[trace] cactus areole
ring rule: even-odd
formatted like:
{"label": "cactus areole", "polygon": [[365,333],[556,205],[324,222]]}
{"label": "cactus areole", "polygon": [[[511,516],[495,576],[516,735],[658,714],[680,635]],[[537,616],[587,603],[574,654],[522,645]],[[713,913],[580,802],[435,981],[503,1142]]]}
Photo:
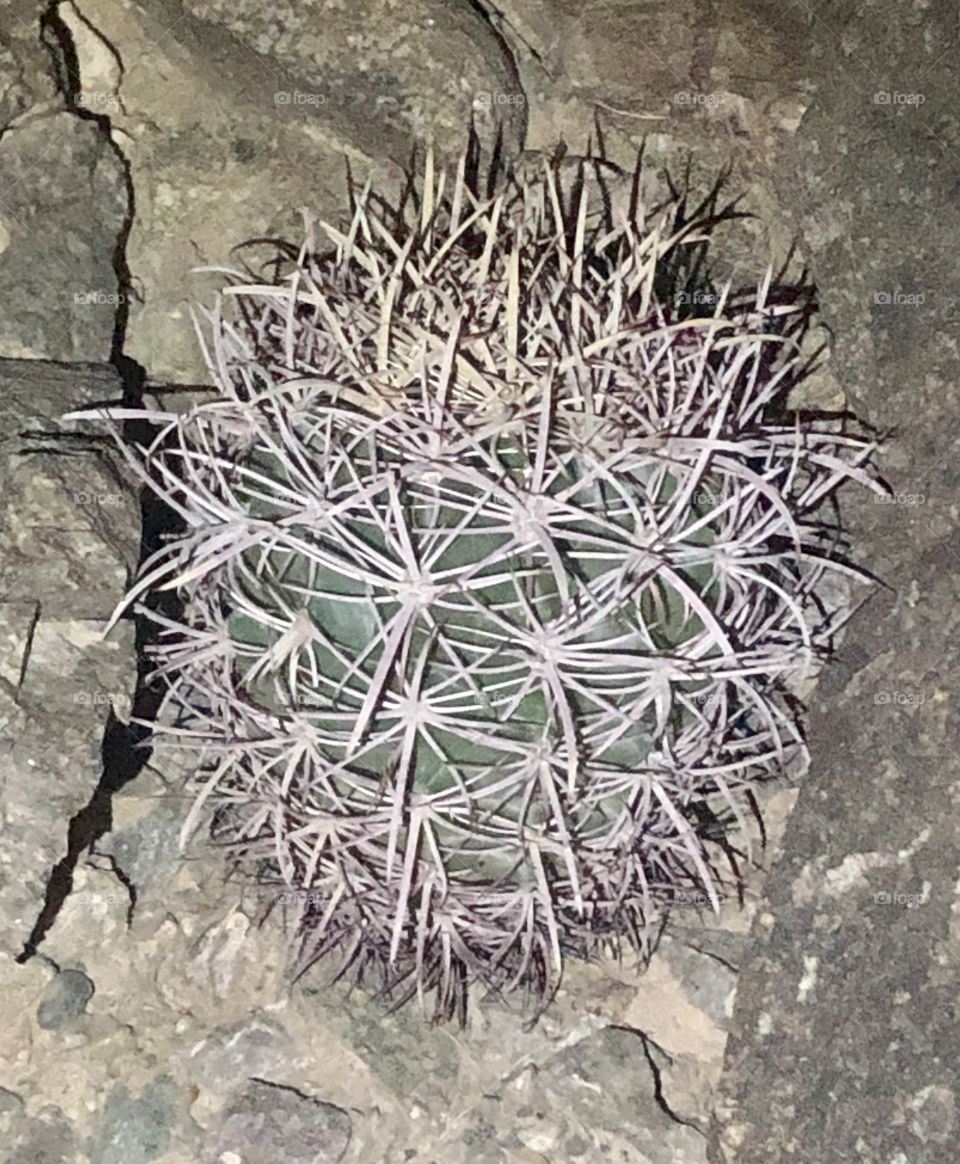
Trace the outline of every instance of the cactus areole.
{"label": "cactus areole", "polygon": [[[259,285],[234,272],[201,337],[219,398],[180,415],[111,409],[112,418],[147,417],[164,425],[153,446],[126,452],[145,480],[183,517],[183,529],[146,562],[128,598],[162,625],[153,652],[179,718],[152,726],[196,754],[197,798],[185,834],[210,811],[216,837],[232,844],[248,872],[294,900],[300,964],[336,952],[357,977],[372,969],[403,998],[435,990],[435,1014],[461,1013],[470,983],[550,994],[565,958],[624,941],[645,952],[657,916],[684,891],[717,908],[728,885],[718,867],[721,842],[754,787],[781,772],[803,742],[785,694],[824,651],[832,627],[816,597],[825,574],[855,572],[837,555],[838,533],[820,517],[825,499],[850,477],[876,488],[867,441],[825,421],[802,423],[776,407],[802,374],[796,342],[805,307],[776,294],[769,276],[747,294],[726,285],[685,312],[664,292],[694,268],[684,260],[707,241],[716,218],[685,216],[682,203],[595,212],[583,182],[572,197],[549,164],[539,182],[512,182],[490,199],[475,194],[460,168],[450,181],[428,163],[402,209],[359,192],[350,222],[303,246],[291,272]],[[183,620],[160,618],[148,595],[165,587],[183,598]]]}

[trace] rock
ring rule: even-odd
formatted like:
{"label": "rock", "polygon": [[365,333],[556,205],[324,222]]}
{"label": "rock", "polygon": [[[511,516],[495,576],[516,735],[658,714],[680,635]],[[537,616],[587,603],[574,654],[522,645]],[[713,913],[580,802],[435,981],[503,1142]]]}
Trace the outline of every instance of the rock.
{"label": "rock", "polygon": [[57,96],[56,80],[51,64],[50,56],[39,35],[40,19],[47,6],[42,0],[6,0],[4,21],[0,31],[0,133],[25,113],[42,103],[53,103]]}
{"label": "rock", "polygon": [[314,98],[325,113],[327,107],[351,107],[354,117],[375,126],[382,122],[407,139],[407,146],[432,138],[442,155],[456,155],[463,149],[471,116],[489,152],[501,127],[508,155],[522,147],[526,121],[526,100],[510,54],[474,5],[437,0],[356,0],[348,5],[336,0],[282,1],[278,4],[252,0],[186,0],[183,8],[206,21],[224,25],[252,50],[281,65],[289,79],[302,82],[300,98]]}
{"label": "rock", "polygon": [[18,1112],[22,1111],[24,1106],[22,1098],[14,1092],[0,1086],[0,1116],[5,1118]]}
{"label": "rock", "polygon": [[170,1145],[173,1129],[183,1116],[181,1096],[170,1078],[160,1078],[149,1083],[138,1096],[132,1096],[125,1087],[118,1087],[106,1097],[92,1136],[85,1147],[88,1157],[100,1164],[148,1164],[162,1155]]}
{"label": "rock", "polygon": [[104,459],[76,449],[72,456],[54,454],[50,434],[61,411],[120,393],[116,374],[110,369],[0,360],[0,637],[0,779],[2,786],[0,865],[0,949],[19,954],[43,908],[48,880],[69,851],[69,823],[91,802],[100,779],[102,738],[111,706],[121,715],[129,712],[135,675],[132,623],[122,621],[103,642],[103,625],[121,596],[139,552],[138,509],[135,497]]}
{"label": "rock", "polygon": [[585,1034],[573,1031],[549,1054],[529,1055],[494,1087],[487,1086],[458,1123],[458,1160],[482,1160],[491,1164],[511,1164],[515,1161],[547,1159],[565,1164],[587,1164],[596,1160],[621,1160],[636,1164],[706,1164],[706,1136],[658,1099],[659,1080],[650,1065],[649,1055],[663,1073],[669,1060],[635,1030],[622,1026],[605,1026]]}
{"label": "rock", "polygon": [[82,971],[66,969],[56,975],[40,1003],[37,1012],[37,1022],[42,1029],[50,1030],[58,1029],[81,1015],[95,992],[94,984]]}
{"label": "rock", "polygon": [[0,241],[3,245],[4,280],[0,289],[0,356],[67,361],[108,361],[122,294],[113,260],[129,209],[123,163],[108,136],[95,121],[82,119],[67,111],[54,111],[9,127],[0,140],[0,172],[3,176],[3,204],[0,208]]}
{"label": "rock", "polygon": [[[958,904],[960,773],[955,702],[960,678],[960,615],[956,579],[960,469],[954,443],[960,399],[960,363],[956,335],[960,277],[953,257],[960,232],[960,127],[954,107],[952,74],[943,67],[942,47],[956,38],[957,10],[935,2],[922,11],[879,0],[867,27],[853,10],[836,10],[828,33],[812,12],[793,35],[813,68],[818,94],[778,172],[781,200],[805,245],[834,341],[833,368],[861,418],[889,437],[884,467],[892,492],[888,500],[852,494],[843,516],[854,559],[868,565],[884,586],[851,622],[836,660],[824,670],[807,718],[811,766],[782,842],[782,855],[766,884],[742,964],[715,1121],[712,1164],[764,1164],[775,1159],[935,1164],[955,1159],[960,1068],[955,1046],[960,988],[960,908]],[[876,80],[851,86],[851,70]]]}
{"label": "rock", "polygon": [[[655,130],[657,117],[717,112],[734,93],[753,98],[779,97],[803,79],[803,62],[790,38],[742,3],[716,11],[686,0],[667,6],[622,0],[586,9],[575,0],[483,0],[485,6],[495,11],[494,20],[525,70],[532,56],[546,85],[626,116],[647,117]],[[750,51],[752,69],[742,69],[745,52]]]}
{"label": "rock", "polygon": [[291,1089],[255,1080],[233,1098],[207,1139],[203,1164],[220,1164],[231,1155],[245,1164],[275,1164],[281,1160],[286,1164],[338,1164],[346,1151],[351,1136],[351,1121],[348,1114],[336,1106],[307,1097]]}
{"label": "rock", "polygon": [[0,1088],[0,1136],[6,1142],[10,1142],[14,1137],[14,1129],[22,1125],[25,1118],[25,1105],[22,1097],[15,1092],[4,1088]]}
{"label": "rock", "polygon": [[[232,33],[194,18],[174,0],[119,4],[111,0],[84,0],[84,27],[95,30],[100,43],[87,34],[76,47],[83,100],[98,106],[109,119],[113,141],[127,161],[138,199],[125,250],[135,292],[130,303],[123,351],[144,366],[152,382],[201,386],[211,380],[190,319],[196,305],[210,306],[225,281],[223,275],[195,272],[201,266],[241,267],[248,261],[257,273],[262,252],[256,248],[236,250],[252,239],[286,239],[299,246],[303,229],[302,209],[336,220],[349,205],[347,166],[360,185],[371,174],[385,187],[401,182],[401,169],[389,159],[406,157],[406,137],[351,110],[321,110],[316,106],[278,106],[273,98],[279,88],[296,89],[294,81],[279,83],[277,62],[259,58]],[[114,76],[106,66],[102,44],[111,45],[122,60],[142,63]]]}
{"label": "rock", "polygon": [[[431,1079],[435,1094],[442,1102],[452,1100],[451,1088],[457,1077],[457,1047],[446,1032],[426,1026],[415,1004],[391,1014],[381,1013],[363,997],[345,997],[340,993],[333,993],[320,984],[327,971],[318,967],[316,976],[304,979],[305,1000],[323,1015],[322,1021],[336,1031],[354,1054],[366,1061],[390,1092],[404,1099],[423,1101],[425,1074]],[[417,1058],[410,1057],[410,1047],[415,1042],[417,1047]]]}
{"label": "rock", "polygon": [[76,58],[82,65],[70,79],[72,98],[78,110],[91,115],[110,115],[120,108],[118,91],[123,72],[123,63],[115,49],[104,39],[71,0],[63,0],[57,7],[57,15],[72,45]]}
{"label": "rock", "polygon": [[769,261],[782,262],[796,241],[784,220],[773,182],[781,150],[787,146],[810,101],[809,68],[789,21],[770,22],[750,4],[710,5],[684,0],[669,5],[622,0],[587,7],[575,0],[480,0],[515,57],[529,111],[526,149],[551,154],[561,145],[572,155],[593,152],[631,172],[641,149],[648,174],[668,174],[677,187],[689,187],[691,201],[699,202],[724,172],[729,180],[721,201],[744,194],[742,207],[757,217],[721,229],[715,260],[722,276],[734,270],[742,281],[761,277]]}
{"label": "rock", "polygon": [[[94,798],[101,772],[100,753],[106,718],[112,701],[127,698],[135,675],[132,625],[124,624],[111,633],[111,642],[97,643],[103,623],[37,623],[31,635],[34,614],[17,605],[0,603],[0,627],[5,621],[13,640],[12,660],[22,645],[45,639],[58,649],[52,657],[44,647],[30,652],[18,701],[0,689],[0,757],[2,761],[2,864],[0,868],[0,947],[19,954],[43,908],[48,880],[70,849],[69,824]],[[75,646],[77,627],[84,629],[83,647]],[[57,657],[70,659],[63,671],[56,661]]]}
{"label": "rock", "polygon": [[101,853],[112,858],[127,880],[135,886],[138,898],[163,890],[168,880],[175,875],[183,859],[178,838],[183,815],[182,803],[153,771],[146,770],[126,794],[115,799],[112,830],[102,839],[98,847]]}
{"label": "rock", "polygon": [[73,1130],[60,1109],[54,1105],[45,1105],[35,1118],[20,1120],[14,1133],[3,1145],[3,1164],[72,1164],[76,1157],[76,1146]]}
{"label": "rock", "polygon": [[[570,1156],[572,1143],[591,1145],[586,1159],[636,1159],[638,1164],[691,1164],[706,1160],[706,1138],[693,1127],[670,1116],[659,1104],[642,1034],[628,1028],[608,1027],[564,1050],[533,1076],[525,1104],[533,1118],[548,1109],[563,1121],[563,1135]],[[666,1065],[661,1057],[658,1069]]]}
{"label": "rock", "polygon": [[229,1088],[239,1076],[280,1079],[295,1057],[295,1044],[289,1033],[280,1023],[266,1015],[254,1016],[249,1022],[233,1023],[211,1032],[195,1049],[191,1057],[196,1071],[209,1089]]}
{"label": "rock", "polygon": [[[0,360],[0,468],[3,489],[0,495],[0,595],[4,601],[40,602],[45,619],[108,619],[138,561],[140,519],[136,484],[113,445],[106,426],[92,421],[62,424],[60,414],[99,401],[120,399],[123,390],[114,369],[80,364],[66,367],[40,361]],[[50,433],[78,433],[64,440],[50,439]],[[82,433],[95,434],[93,440],[80,439]]]}

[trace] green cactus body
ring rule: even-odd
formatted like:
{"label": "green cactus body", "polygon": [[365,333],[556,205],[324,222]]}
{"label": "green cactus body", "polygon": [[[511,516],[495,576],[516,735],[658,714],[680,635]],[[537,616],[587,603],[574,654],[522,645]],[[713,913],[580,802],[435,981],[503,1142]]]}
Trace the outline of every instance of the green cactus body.
{"label": "green cactus body", "polygon": [[[646,548],[636,518],[649,504],[663,505],[678,487],[668,474],[651,500],[642,481],[629,483],[633,512],[600,483],[581,486],[587,467],[573,459],[539,496],[563,501],[571,516],[538,532],[550,538],[568,590],[564,600],[556,574],[534,539],[523,546],[511,526],[505,496],[514,495],[536,505],[524,482],[535,468],[515,447],[495,450],[502,475],[475,466],[480,485],[445,477],[429,485],[404,472],[401,457],[390,467],[397,485],[397,507],[417,558],[431,558],[423,603],[402,654],[392,661],[381,704],[368,723],[371,745],[361,750],[351,766],[374,782],[398,763],[405,693],[414,686],[457,718],[457,731],[435,726],[414,745],[410,777],[415,790],[429,795],[468,785],[471,810],[518,826],[532,807],[522,785],[504,798],[498,773],[507,741],[552,749],[562,743],[549,688],[531,674],[538,661],[518,639],[568,618],[583,629],[564,636],[584,645],[616,641],[618,653],[646,656],[652,649],[677,653],[703,626],[675,589],[653,577],[638,587],[624,587],[624,600],[598,620],[591,590],[606,580],[613,585],[631,551]],[[244,655],[260,658],[276,646],[289,612],[303,611],[325,641],[312,643],[309,662],[299,661],[295,694],[280,668],[260,671],[246,690],[265,707],[283,716],[295,701],[299,712],[340,742],[326,745],[331,762],[343,761],[350,732],[344,721],[359,710],[358,684],[373,678],[384,652],[383,627],[402,612],[396,587],[363,585],[355,576],[356,554],[344,554],[345,540],[382,556],[402,577],[387,485],[382,480],[369,496],[369,514],[351,504],[338,524],[296,523],[296,534],[321,550],[328,563],[320,566],[300,554],[250,551],[241,559],[244,588],[262,616],[235,610],[228,620],[230,634]],[[655,715],[648,711],[607,746],[582,749],[579,760],[632,768],[643,763],[653,744]],[[619,676],[596,669],[592,694],[564,693],[579,730],[601,714],[597,697],[626,705],[631,693],[619,691]],[[571,812],[571,827],[593,833],[624,811],[623,797],[595,801],[585,796]],[[348,470],[342,467],[331,483],[329,505],[342,493],[358,495],[383,472],[383,467],[362,458]],[[263,521],[290,519],[291,509],[264,497],[261,484],[247,501],[249,515]],[[709,564],[677,571],[691,589],[708,602],[711,581]],[[276,457],[259,453],[250,458],[257,474],[284,482]],[[690,546],[709,546],[713,532],[704,524],[687,540]],[[317,451],[317,477],[329,466],[326,448]],[[350,674],[348,665],[363,656],[361,668]],[[702,515],[692,506],[687,524]]]}

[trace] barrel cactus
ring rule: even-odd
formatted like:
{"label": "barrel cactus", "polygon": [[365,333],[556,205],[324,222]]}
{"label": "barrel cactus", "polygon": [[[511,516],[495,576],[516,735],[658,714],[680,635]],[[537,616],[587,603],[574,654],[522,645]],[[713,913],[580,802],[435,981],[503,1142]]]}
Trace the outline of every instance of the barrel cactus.
{"label": "barrel cactus", "polygon": [[[819,595],[830,572],[850,573],[823,505],[848,478],[875,485],[867,440],[827,421],[801,421],[782,412],[784,393],[805,374],[796,341],[809,305],[777,293],[770,276],[747,293],[729,286],[682,297],[718,217],[688,214],[678,197],[650,207],[594,205],[586,181],[566,189],[556,166],[481,197],[460,166],[451,180],[427,163],[398,206],[363,189],[342,229],[314,224],[288,270],[261,284],[236,271],[199,332],[218,396],[181,414],[112,409],[109,417],[154,419],[162,428],[150,448],[116,435],[137,472],[183,518],[183,529],[147,561],[126,599],[162,625],[152,651],[178,717],[152,726],[195,751],[197,796],[184,835],[205,817],[251,875],[293,909],[300,966],[335,952],[355,979],[373,971],[401,1000],[433,991],[436,1016],[461,1015],[470,984],[551,995],[565,959],[626,942],[643,953],[662,913],[683,891],[717,907],[736,880],[720,868],[726,839],[758,784],[780,774],[803,741],[788,693],[826,651],[832,624]],[[182,596],[182,621],[159,616],[147,599],[163,588]]]}

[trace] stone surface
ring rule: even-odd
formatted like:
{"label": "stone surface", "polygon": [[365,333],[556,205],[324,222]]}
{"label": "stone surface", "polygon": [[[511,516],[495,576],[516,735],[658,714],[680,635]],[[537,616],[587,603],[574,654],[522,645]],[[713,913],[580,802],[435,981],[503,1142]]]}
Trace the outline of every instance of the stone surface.
{"label": "stone surface", "polygon": [[[406,156],[408,139],[350,108],[277,103],[275,94],[299,91],[303,86],[257,55],[226,30],[193,18],[175,2],[143,4],[110,0],[82,0],[85,35],[76,44],[79,73],[78,108],[107,116],[114,144],[124,155],[136,193],[136,208],[124,251],[131,281],[124,353],[142,364],[156,383],[207,384],[210,377],[190,321],[192,308],[211,305],[225,278],[196,270],[205,267],[251,268],[259,279],[264,248],[237,249],[254,239],[287,239],[300,246],[304,211],[336,218],[348,203],[347,165],[359,184],[372,174],[381,185],[399,180],[400,168],[389,159]],[[123,68],[115,68],[105,45],[117,54]]]}
{"label": "stone surface", "polygon": [[954,256],[959,229],[960,132],[949,49],[957,40],[957,7],[944,3],[905,4],[844,4],[808,17],[801,47],[814,66],[818,93],[782,169],[781,194],[805,240],[835,341],[834,369],[860,414],[882,430],[894,427],[885,469],[894,494],[887,505],[852,497],[847,519],[857,553],[888,585],[853,624],[835,664],[825,671],[810,714],[811,771],[783,840],[783,856],[770,878],[742,968],[711,1154],[714,1164],[855,1160],[864,1164],[947,1164],[957,1158],[957,1000],[960,995],[960,901],[958,897],[960,774],[953,704],[960,681],[956,424],[960,375],[956,327],[960,280]]}
{"label": "stone surface", "polygon": [[231,1154],[249,1164],[270,1164],[281,1159],[287,1164],[340,1164],[350,1139],[351,1121],[346,1112],[336,1106],[316,1101],[293,1090],[253,1080],[232,1099],[208,1137],[204,1164],[218,1164]]}
{"label": "stone surface", "polygon": [[10,125],[0,138],[0,244],[5,275],[0,290],[0,356],[71,361],[108,361],[122,292],[114,259],[129,208],[123,162],[104,129],[93,120],[81,120],[68,111],[53,109]]}
{"label": "stone surface", "polygon": [[3,7],[3,21],[0,27],[0,134],[20,117],[39,105],[55,102],[57,96],[56,81],[50,56],[39,35],[41,15],[47,6],[41,0],[5,0]]}
{"label": "stone surface", "polygon": [[68,969],[62,971],[52,980],[37,1009],[37,1025],[44,1030],[54,1030],[77,1018],[83,1013],[95,990],[93,982],[81,971]]}
{"label": "stone surface", "polygon": [[[41,603],[44,619],[108,619],[137,565],[139,550],[139,511],[135,482],[113,445],[105,426],[92,422],[60,423],[60,414],[98,402],[119,400],[123,391],[116,371],[96,365],[65,366],[40,361],[0,360],[0,455],[3,459],[3,491],[0,495],[0,601]],[[49,436],[61,432],[75,434],[59,442]]]}
{"label": "stone surface", "polygon": [[163,1157],[171,1142],[173,1128],[184,1113],[177,1106],[186,1104],[184,1098],[169,1078],[163,1076],[149,1082],[138,1095],[131,1095],[125,1086],[116,1086],[106,1097],[96,1118],[94,1132],[84,1147],[88,1158],[103,1164],[148,1164]]}
{"label": "stone surface", "polygon": [[210,24],[224,26],[250,49],[277,65],[292,79],[303,79],[303,98],[314,97],[321,111],[352,106],[355,118],[383,124],[410,144],[432,138],[440,155],[455,156],[463,149],[465,130],[472,116],[482,142],[490,152],[500,131],[508,154],[515,154],[522,144],[526,125],[526,101],[512,58],[492,28],[469,3],[450,3],[443,0],[357,0],[347,5],[339,0],[285,0],[266,6],[259,0],[184,0],[183,8]]}
{"label": "stone surface", "polygon": [[59,1108],[53,1104],[44,1106],[33,1118],[20,1117],[0,1150],[4,1152],[3,1164],[70,1164],[75,1157],[76,1145],[72,1129]]}
{"label": "stone surface", "polygon": [[69,851],[69,823],[92,801],[100,778],[104,728],[109,714],[129,715],[135,679],[132,626],[122,622],[104,639],[103,626],[122,593],[139,551],[139,509],[134,496],[104,457],[64,445],[55,454],[50,436],[62,411],[120,393],[117,375],[109,369],[2,360],[0,364],[0,637],[0,806],[0,949],[7,957],[20,953],[42,911],[50,876]]}

